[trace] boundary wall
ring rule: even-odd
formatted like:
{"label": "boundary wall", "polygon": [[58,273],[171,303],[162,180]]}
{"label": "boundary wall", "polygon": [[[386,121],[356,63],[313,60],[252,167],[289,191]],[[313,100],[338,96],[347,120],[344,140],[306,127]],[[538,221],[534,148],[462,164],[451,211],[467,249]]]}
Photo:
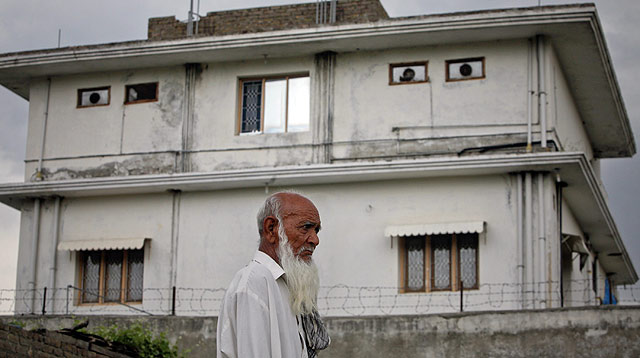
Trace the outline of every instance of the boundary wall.
{"label": "boundary wall", "polygon": [[[597,307],[539,310],[461,313],[403,316],[378,316],[334,317],[325,319],[332,339],[330,347],[319,356],[336,358],[361,357],[490,357],[640,357],[640,306],[601,306]],[[0,323],[20,322],[27,329],[43,328],[53,330],[73,327],[78,321],[89,320],[89,328],[115,324],[125,326],[137,321],[158,332],[167,332],[168,338],[182,347],[191,349],[190,358],[210,357],[215,356],[216,317],[143,316],[1,316]]]}

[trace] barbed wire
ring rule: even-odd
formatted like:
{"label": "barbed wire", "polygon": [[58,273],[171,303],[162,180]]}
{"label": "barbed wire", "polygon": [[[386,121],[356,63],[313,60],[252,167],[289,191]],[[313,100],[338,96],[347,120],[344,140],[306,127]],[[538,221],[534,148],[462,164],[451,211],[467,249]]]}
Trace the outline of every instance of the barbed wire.
{"label": "barbed wire", "polygon": [[[352,316],[441,313],[463,311],[512,310],[566,307],[597,306],[614,299],[621,304],[640,304],[640,287],[630,286],[620,286],[615,289],[612,297],[604,297],[593,290],[591,280],[575,280],[562,282],[544,282],[524,284],[502,283],[484,283],[475,288],[459,291],[403,292],[398,286],[357,286],[342,284],[321,287],[318,297],[318,307],[321,314],[327,316]],[[64,288],[46,289],[0,289],[0,315],[54,314],[59,315],[96,314],[217,316],[225,288],[147,288],[143,290],[142,302],[107,302],[103,304],[81,302],[81,297],[87,294],[99,296],[101,301],[107,301],[104,297],[70,286]]]}

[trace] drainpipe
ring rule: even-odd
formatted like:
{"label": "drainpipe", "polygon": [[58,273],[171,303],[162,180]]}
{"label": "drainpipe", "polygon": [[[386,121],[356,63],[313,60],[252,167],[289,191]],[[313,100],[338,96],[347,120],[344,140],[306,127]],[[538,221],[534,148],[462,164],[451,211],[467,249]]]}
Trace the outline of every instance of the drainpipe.
{"label": "drainpipe", "polygon": [[172,194],[172,212],[171,235],[171,258],[170,277],[169,288],[175,287],[177,283],[178,248],[180,212],[181,192],[180,190],[171,190]]}
{"label": "drainpipe", "polygon": [[525,265],[526,280],[523,285],[523,289],[528,288],[526,292],[526,298],[527,306],[532,293],[534,280],[532,267],[533,261],[533,254],[532,250],[533,246],[532,231],[532,212],[533,208],[532,197],[532,174],[528,171],[525,175],[525,196],[524,200],[525,206],[525,226],[524,224],[525,232],[524,247],[526,256]]}
{"label": "drainpipe", "polygon": [[522,184],[523,178],[521,173],[518,173],[516,177],[516,187],[517,195],[516,194],[517,219],[517,279],[520,286],[520,309],[524,309],[524,284],[525,280],[524,273],[524,264],[523,249],[524,245],[523,226],[523,199]]}
{"label": "drainpipe", "polygon": [[59,225],[60,215],[61,197],[55,197],[54,210],[53,233],[53,246],[51,252],[51,263],[49,279],[49,284],[48,286],[51,291],[51,302],[55,302],[54,297],[56,290],[55,291],[56,285],[57,257],[57,249],[59,237]]}
{"label": "drainpipe", "polygon": [[539,263],[538,271],[539,273],[539,285],[540,289],[539,294],[540,308],[547,308],[546,296],[544,287],[546,286],[544,281],[546,277],[545,273],[546,263],[546,232],[545,213],[544,190],[544,173],[538,173],[538,189],[539,223],[538,257]]}
{"label": "drainpipe", "polygon": [[31,255],[31,261],[32,267],[28,284],[28,288],[31,293],[31,314],[35,314],[36,285],[37,271],[38,246],[39,240],[40,223],[41,201],[40,197],[34,200],[34,212],[32,226]]}
{"label": "drainpipe", "polygon": [[43,159],[45,151],[45,143],[48,118],[50,102],[51,78],[48,78],[46,102],[42,135],[41,140],[41,151],[40,156],[38,160],[38,168],[36,173],[36,177],[35,179],[39,181],[43,179],[42,169],[43,165]]}
{"label": "drainpipe", "polygon": [[[556,215],[557,219],[557,233],[559,240],[557,240],[558,245],[556,247],[559,256],[562,257],[562,249],[561,245],[562,241],[562,236],[563,228],[562,224],[563,212],[562,208],[563,198],[563,189],[567,184],[562,181],[560,175],[556,172],[556,193],[557,211]],[[559,264],[558,271],[560,275],[560,292],[561,302],[560,306],[564,308],[564,288],[565,282],[563,282],[562,259],[558,260]]]}
{"label": "drainpipe", "polygon": [[547,148],[546,117],[546,84],[545,69],[544,48],[545,44],[543,35],[536,35],[537,45],[536,49],[538,70],[538,113],[541,135],[541,148]]}
{"label": "drainpipe", "polygon": [[527,143],[526,150],[528,153],[532,152],[532,117],[533,97],[535,93],[533,89],[533,43],[530,38],[528,41],[528,50],[527,85]]}

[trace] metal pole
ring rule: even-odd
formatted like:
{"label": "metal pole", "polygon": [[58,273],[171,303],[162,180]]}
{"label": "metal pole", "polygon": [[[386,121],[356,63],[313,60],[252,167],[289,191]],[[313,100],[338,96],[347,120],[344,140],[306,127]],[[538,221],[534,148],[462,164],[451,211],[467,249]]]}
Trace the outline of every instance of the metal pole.
{"label": "metal pole", "polygon": [[188,14],[187,29],[187,36],[192,36],[193,34],[193,0],[190,0],[190,9]]}
{"label": "metal pole", "polygon": [[42,315],[45,315],[46,311],[46,301],[47,291],[47,287],[44,287],[43,299],[42,304]]}
{"label": "metal pole", "polygon": [[68,285],[66,289],[66,315],[70,314],[69,313],[69,296],[71,285]]}
{"label": "metal pole", "polygon": [[460,312],[463,312],[463,282],[461,277],[459,281],[460,295]]}
{"label": "metal pole", "polygon": [[175,316],[175,312],[176,294],[176,286],[173,286],[172,289],[172,311],[171,315]]}

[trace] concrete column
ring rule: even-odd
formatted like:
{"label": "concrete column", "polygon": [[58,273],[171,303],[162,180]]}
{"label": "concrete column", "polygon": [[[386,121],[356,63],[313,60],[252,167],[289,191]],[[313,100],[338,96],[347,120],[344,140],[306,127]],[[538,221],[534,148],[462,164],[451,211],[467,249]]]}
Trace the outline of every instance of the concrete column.
{"label": "concrete column", "polygon": [[330,163],[332,158],[333,122],[335,73],[336,53],[328,51],[321,53],[315,55],[315,70],[313,79],[312,110],[313,116],[311,126],[313,137],[313,163]]}
{"label": "concrete column", "polygon": [[182,130],[182,144],[177,171],[182,172],[190,172],[192,168],[189,154],[192,146],[193,129],[195,98],[195,88],[198,74],[202,71],[200,64],[185,64],[185,82],[183,106],[183,116],[182,121],[183,125]]}

